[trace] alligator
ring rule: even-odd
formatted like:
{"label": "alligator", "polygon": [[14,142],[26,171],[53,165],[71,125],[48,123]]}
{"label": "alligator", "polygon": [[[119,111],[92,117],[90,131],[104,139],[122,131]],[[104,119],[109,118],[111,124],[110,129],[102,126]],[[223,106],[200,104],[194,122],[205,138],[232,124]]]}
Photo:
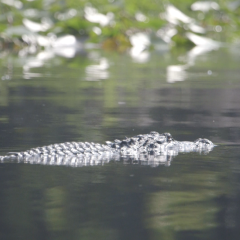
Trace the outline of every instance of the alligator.
{"label": "alligator", "polygon": [[195,152],[207,154],[212,150],[215,145],[210,140],[203,138],[199,138],[193,142],[187,141],[178,141],[173,138],[170,133],[159,134],[158,132],[153,131],[148,134],[142,134],[131,137],[127,137],[122,140],[106,141],[106,144],[95,143],[91,142],[68,142],[40,147],[21,152],[11,152],[4,156],[0,156],[0,162],[15,161],[22,163],[57,165],[77,166],[92,165],[101,165],[110,161],[111,160],[122,160],[126,162],[131,161],[154,166],[161,164],[170,165],[171,160],[180,153]]}

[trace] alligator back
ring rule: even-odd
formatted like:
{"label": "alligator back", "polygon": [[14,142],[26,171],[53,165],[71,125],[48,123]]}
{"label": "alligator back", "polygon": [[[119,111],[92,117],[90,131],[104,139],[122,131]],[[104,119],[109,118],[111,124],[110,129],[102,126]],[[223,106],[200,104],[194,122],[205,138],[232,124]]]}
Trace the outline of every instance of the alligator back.
{"label": "alligator back", "polygon": [[207,153],[211,151],[215,145],[209,140],[200,138],[192,142],[174,140],[170,133],[166,133],[160,134],[156,132],[151,132],[148,134],[143,134],[121,140],[116,139],[112,142],[108,141],[104,144],[84,142],[69,142],[34,148],[26,151],[10,153],[6,156],[0,156],[0,162],[11,161],[15,161],[19,162],[40,164],[61,165],[79,166],[86,165],[96,165],[103,164],[112,160],[118,160],[122,159],[127,160],[132,160],[144,162],[153,161],[155,162],[168,164],[172,159],[172,157],[178,155],[179,152],[200,152]]}

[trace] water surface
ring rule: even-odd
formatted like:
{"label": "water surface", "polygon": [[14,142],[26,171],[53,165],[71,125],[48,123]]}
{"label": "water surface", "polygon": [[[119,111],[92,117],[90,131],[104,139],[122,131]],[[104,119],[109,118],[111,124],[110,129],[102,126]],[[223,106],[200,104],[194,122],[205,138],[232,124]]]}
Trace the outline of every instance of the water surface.
{"label": "water surface", "polygon": [[223,49],[218,51],[197,55],[190,52],[171,51],[150,53],[140,61],[125,54],[119,54],[97,51],[84,52],[73,59],[66,59],[56,56],[52,59],[44,52],[33,56],[2,54],[0,60],[1,79],[0,84],[0,151],[1,155],[11,151],[22,151],[32,147],[68,141],[76,141],[101,142],[122,138],[152,131],[170,132],[176,140],[193,140],[204,136],[219,145],[207,155],[194,153],[177,155],[168,167],[162,164],[144,165],[138,162],[111,161],[101,166],[92,165],[77,168],[62,166],[53,166],[7,163],[0,163],[0,239],[170,239],[238,239],[239,234],[240,216],[239,200],[240,196],[239,181],[239,144],[240,134],[239,55],[236,50]]}

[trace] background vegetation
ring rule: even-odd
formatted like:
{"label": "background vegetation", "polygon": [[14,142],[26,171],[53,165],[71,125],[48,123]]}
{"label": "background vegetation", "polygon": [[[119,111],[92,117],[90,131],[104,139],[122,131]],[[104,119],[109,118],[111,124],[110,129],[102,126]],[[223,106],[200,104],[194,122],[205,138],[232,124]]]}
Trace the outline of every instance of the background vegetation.
{"label": "background vegetation", "polygon": [[[128,38],[133,34],[139,32],[143,32],[154,35],[160,29],[169,25],[169,23],[164,17],[164,13],[167,5],[172,4],[188,16],[193,18],[195,22],[207,31],[203,35],[219,41],[231,43],[239,42],[240,30],[240,10],[238,1],[233,2],[229,0],[218,0],[219,9],[207,11],[192,11],[191,6],[196,0],[176,0],[168,1],[152,0],[148,1],[128,0],[93,0],[89,1],[83,0],[37,0],[33,1],[21,0],[23,1],[13,0],[11,1],[3,0],[0,3],[0,48],[14,47],[18,47],[24,44],[33,44],[37,41],[33,36],[53,36],[57,37],[70,34],[82,39],[87,39],[91,42],[98,43],[104,48],[124,50],[132,45]],[[105,20],[109,17],[113,19],[107,24],[99,22],[93,22],[86,18],[86,7],[94,8],[97,13],[105,15]],[[177,44],[186,44],[185,32],[189,30],[184,23],[179,22],[177,26],[178,33],[172,40]],[[36,29],[32,31],[26,28],[25,20],[29,20],[39,24],[42,29],[38,31]]]}

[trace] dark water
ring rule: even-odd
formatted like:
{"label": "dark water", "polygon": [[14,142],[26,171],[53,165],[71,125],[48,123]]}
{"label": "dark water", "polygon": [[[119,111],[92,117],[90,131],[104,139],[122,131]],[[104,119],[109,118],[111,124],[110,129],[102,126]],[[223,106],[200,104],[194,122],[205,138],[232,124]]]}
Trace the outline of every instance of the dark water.
{"label": "dark water", "polygon": [[126,54],[120,55],[106,52],[94,51],[85,52],[73,59],[66,59],[59,57],[50,58],[43,54],[31,56],[18,56],[2,53],[0,57],[0,71],[1,75],[0,88],[0,152],[2,156],[10,151],[19,151],[38,146],[67,141],[83,141],[104,142],[151,131],[170,132],[176,140],[194,140],[200,137],[208,138],[219,145],[207,155],[200,155],[195,153],[181,154],[174,158],[169,167],[163,165],[151,166],[111,161],[103,166],[87,166],[79,168],[24,164],[4,163],[0,164],[0,239],[151,239],[177,240],[214,239],[239,239],[240,229],[240,104],[240,57],[238,49],[224,49],[200,55],[183,52],[152,52],[147,60],[136,61]]}

